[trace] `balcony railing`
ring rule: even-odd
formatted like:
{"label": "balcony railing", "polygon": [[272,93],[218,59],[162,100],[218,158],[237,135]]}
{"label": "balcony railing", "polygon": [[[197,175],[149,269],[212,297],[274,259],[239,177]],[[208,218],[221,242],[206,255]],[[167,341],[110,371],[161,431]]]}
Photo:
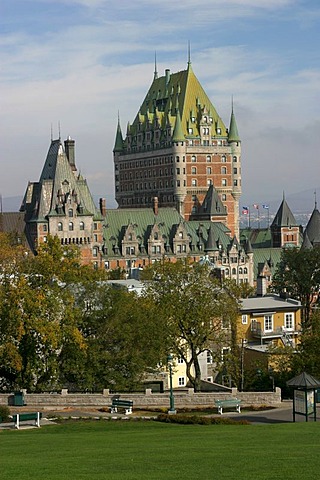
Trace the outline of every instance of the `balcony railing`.
{"label": "balcony railing", "polygon": [[293,335],[298,333],[295,329],[290,329],[286,328],[283,326],[277,327],[271,330],[263,330],[261,327],[261,323],[257,322],[254,326],[252,324],[251,333],[254,337],[262,338],[267,337],[272,338],[272,337],[276,338],[279,337],[279,338],[285,335]]}

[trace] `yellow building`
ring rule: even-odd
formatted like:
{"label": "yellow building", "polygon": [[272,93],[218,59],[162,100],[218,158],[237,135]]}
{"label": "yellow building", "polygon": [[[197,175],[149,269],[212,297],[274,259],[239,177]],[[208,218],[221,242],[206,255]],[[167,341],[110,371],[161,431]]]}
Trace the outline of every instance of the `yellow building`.
{"label": "yellow building", "polygon": [[284,298],[278,295],[265,295],[244,299],[242,300],[241,315],[239,319],[237,332],[239,344],[242,348],[244,364],[248,367],[252,367],[258,363],[263,367],[269,368],[272,364],[273,347],[296,347],[299,338],[301,321],[301,305],[300,301],[289,298]]}

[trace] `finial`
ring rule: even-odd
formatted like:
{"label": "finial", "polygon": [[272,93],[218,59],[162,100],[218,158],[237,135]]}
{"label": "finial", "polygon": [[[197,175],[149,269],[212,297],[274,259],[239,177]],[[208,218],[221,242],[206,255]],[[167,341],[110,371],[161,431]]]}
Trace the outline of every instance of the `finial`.
{"label": "finial", "polygon": [[51,143],[53,140],[53,126],[51,121]]}
{"label": "finial", "polygon": [[233,93],[231,97],[231,101],[232,113],[233,113],[234,108],[234,104]]}
{"label": "finial", "polygon": [[58,128],[59,140],[61,140],[61,131],[60,120],[58,123]]}
{"label": "finial", "polygon": [[315,203],[315,209],[317,209],[317,201],[316,190],[314,191]]}
{"label": "finial", "polygon": [[191,51],[190,46],[190,40],[188,40],[188,66],[192,65],[191,64],[191,54],[190,49]]}
{"label": "finial", "polygon": [[156,50],[155,52],[155,66],[154,75],[154,79],[157,79],[158,78],[157,65]]}

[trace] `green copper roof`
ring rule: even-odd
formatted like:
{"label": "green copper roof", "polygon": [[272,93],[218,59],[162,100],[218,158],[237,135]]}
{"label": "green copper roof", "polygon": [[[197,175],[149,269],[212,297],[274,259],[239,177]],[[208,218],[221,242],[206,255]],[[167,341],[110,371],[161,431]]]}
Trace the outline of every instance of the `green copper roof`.
{"label": "green copper roof", "polygon": [[[148,247],[148,240],[153,227],[157,225],[159,233],[165,244],[169,246],[168,255],[173,254],[172,246],[174,237],[178,227],[182,225],[187,235],[190,246],[192,245],[192,250],[190,256],[194,254],[204,254],[204,247],[208,245],[211,251],[216,250],[218,244],[227,252],[231,240],[227,233],[228,229],[225,225],[219,222],[201,221],[185,221],[174,208],[167,208],[163,207],[158,209],[158,213],[156,216],[152,208],[116,209],[107,210],[104,228],[104,239],[107,256],[114,256],[114,247],[117,246],[121,250],[122,241],[129,225],[131,225],[139,244],[147,251]],[[202,244],[202,250],[199,249]]]}
{"label": "green copper roof", "polygon": [[122,133],[119,121],[118,122],[115,143],[114,147],[113,152],[119,152],[123,151],[124,144],[123,140]]}
{"label": "green copper roof", "polygon": [[231,142],[236,142],[240,141],[240,137],[239,137],[237,125],[235,117],[233,110],[231,115],[229,131],[228,136],[228,140],[231,144]]}
{"label": "green copper roof", "polygon": [[[140,131],[144,131],[147,124],[152,125],[155,114],[161,126],[168,125],[174,126],[176,122],[176,117],[178,110],[181,116],[181,127],[184,136],[200,136],[199,125],[199,119],[205,109],[208,117],[212,118],[212,135],[217,136],[216,129],[218,125],[221,130],[220,136],[227,137],[227,129],[194,73],[190,63],[187,69],[176,73],[171,73],[168,69],[163,77],[155,76],[145,98],[133,123],[130,127],[130,131],[131,135],[135,135]],[[193,128],[193,133],[189,135],[189,128]]]}
{"label": "green copper roof", "polygon": [[175,125],[173,134],[172,139],[175,142],[180,142],[185,140],[185,137],[182,128],[181,119],[179,111],[178,110],[176,117]]}

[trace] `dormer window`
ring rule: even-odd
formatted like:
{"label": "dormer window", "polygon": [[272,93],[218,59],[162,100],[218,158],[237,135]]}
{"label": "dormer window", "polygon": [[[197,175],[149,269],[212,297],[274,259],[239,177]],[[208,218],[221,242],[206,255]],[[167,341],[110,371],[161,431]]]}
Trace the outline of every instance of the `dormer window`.
{"label": "dormer window", "polygon": [[217,134],[220,135],[221,133],[221,128],[218,127],[217,130]]}
{"label": "dormer window", "polygon": [[189,134],[193,134],[193,128],[188,128],[188,132]]}
{"label": "dormer window", "polygon": [[71,207],[68,211],[68,215],[69,217],[73,217],[73,210]]}

